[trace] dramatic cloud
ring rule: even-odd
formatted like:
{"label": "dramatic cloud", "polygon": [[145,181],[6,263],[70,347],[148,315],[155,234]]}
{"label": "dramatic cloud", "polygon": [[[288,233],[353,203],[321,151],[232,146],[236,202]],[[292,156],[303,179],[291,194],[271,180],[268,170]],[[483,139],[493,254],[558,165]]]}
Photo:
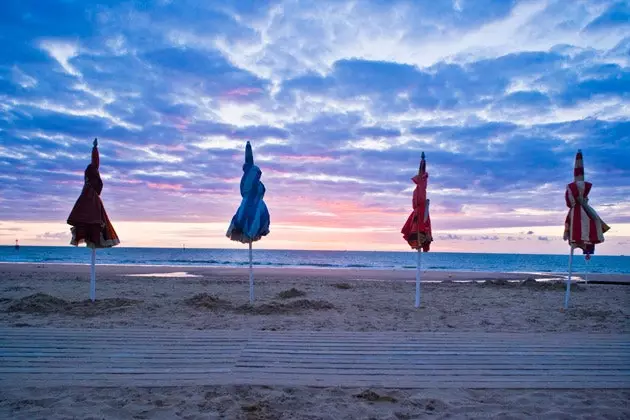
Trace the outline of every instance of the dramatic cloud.
{"label": "dramatic cloud", "polygon": [[[250,139],[267,188],[274,233],[279,232],[277,246],[301,247],[314,229],[322,235],[335,229],[374,233],[363,243],[398,249],[401,226],[411,209],[412,177],[416,172],[421,151],[426,153],[430,175],[429,193],[436,239],[462,246],[469,241],[524,245],[530,236],[545,246],[560,237],[566,211],[563,192],[571,177],[576,149],[584,150],[586,176],[594,185],[590,200],[610,225],[630,224],[630,8],[627,2],[600,0],[562,1],[413,1],[309,2],[305,1],[209,2],[198,0],[144,2],[113,0],[86,7],[85,1],[0,1],[0,218],[0,222],[63,222],[81,189],[93,137],[100,138],[105,205],[114,221],[227,223],[240,201],[238,190],[245,141]],[[37,236],[45,242],[68,239],[55,229]],[[331,237],[326,247],[347,248]],[[14,234],[8,224],[0,233],[8,238]],[[456,231],[477,228],[484,232],[462,234]],[[492,229],[518,229],[498,236]],[[557,225],[557,235],[539,229]]]}

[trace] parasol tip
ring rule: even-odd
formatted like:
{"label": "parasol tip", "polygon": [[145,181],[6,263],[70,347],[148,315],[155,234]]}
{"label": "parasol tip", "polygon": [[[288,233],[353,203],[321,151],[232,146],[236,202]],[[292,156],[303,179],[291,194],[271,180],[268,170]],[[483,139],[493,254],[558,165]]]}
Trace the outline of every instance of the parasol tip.
{"label": "parasol tip", "polygon": [[425,154],[423,151],[421,154],[421,159],[418,170],[418,174],[421,175],[426,172],[426,167]]}
{"label": "parasol tip", "polygon": [[254,164],[253,152],[251,144],[248,140],[246,144],[245,157],[245,163],[248,164]]}
{"label": "parasol tip", "polygon": [[96,137],[93,142],[93,146],[96,147],[98,146],[98,141]]}
{"label": "parasol tip", "polygon": [[582,154],[582,149],[578,149],[577,153],[580,154]]}

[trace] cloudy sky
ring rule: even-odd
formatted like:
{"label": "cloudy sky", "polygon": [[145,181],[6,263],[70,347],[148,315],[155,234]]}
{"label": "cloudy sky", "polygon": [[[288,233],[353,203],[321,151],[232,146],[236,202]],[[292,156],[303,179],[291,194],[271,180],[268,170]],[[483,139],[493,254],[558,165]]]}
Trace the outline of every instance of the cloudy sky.
{"label": "cloudy sky", "polygon": [[257,246],[271,248],[407,250],[399,232],[411,209],[412,182],[422,150],[427,156],[435,251],[562,253],[568,248],[561,238],[566,210],[562,193],[571,180],[575,150],[583,148],[587,180],[595,183],[590,201],[612,228],[599,252],[610,254],[630,253],[630,212],[630,4],[605,0],[297,1],[112,0],[97,2],[74,0],[7,0],[0,2],[0,192],[0,243],[67,245],[70,232],[65,220],[80,192],[93,138],[99,137],[104,188],[102,198],[125,246],[235,247],[223,234],[240,200],[238,189],[245,141],[250,140],[267,189],[266,201],[271,211],[272,233]]}

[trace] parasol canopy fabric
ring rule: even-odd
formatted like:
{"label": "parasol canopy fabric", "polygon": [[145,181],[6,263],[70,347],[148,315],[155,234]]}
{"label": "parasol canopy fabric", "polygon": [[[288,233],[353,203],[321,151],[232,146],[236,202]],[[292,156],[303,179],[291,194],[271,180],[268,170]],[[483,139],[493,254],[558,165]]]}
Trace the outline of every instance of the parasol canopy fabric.
{"label": "parasol canopy fabric", "polygon": [[103,186],[99,171],[100,159],[98,148],[98,142],[95,138],[93,145],[91,157],[91,162],[84,171],[84,185],[80,195],[75,204],[66,222],[73,227],[71,229],[72,235],[71,244],[75,246],[85,243],[90,248],[109,248],[117,245],[121,242],[106,212],[100,196]]}
{"label": "parasol canopy fabric", "polygon": [[270,219],[269,211],[263,199],[266,190],[262,182],[260,181],[262,173],[259,167],[254,164],[252,148],[250,142],[247,142],[245,153],[245,162],[243,166],[243,173],[240,184],[240,191],[242,198],[241,204],[232,219],[226,235],[232,240],[244,243],[249,243],[260,240],[264,236],[269,235]]}
{"label": "parasol canopy fabric", "polygon": [[585,181],[584,174],[583,156],[581,150],[578,150],[575,161],[574,172],[574,181],[567,185],[565,193],[565,200],[569,211],[565,220],[565,226],[563,238],[569,243],[572,248],[581,248],[585,254],[593,254],[595,245],[604,242],[604,235],[610,228],[599,216],[596,212],[589,204],[588,196],[592,188],[592,184]]}
{"label": "parasol canopy fabric", "polygon": [[431,224],[429,213],[429,201],[426,196],[427,194],[428,172],[426,170],[426,162],[424,152],[422,152],[418,174],[411,179],[416,185],[413,195],[412,206],[413,204],[413,210],[403,227],[401,233],[412,249],[417,249],[421,248],[424,252],[428,252],[432,241]]}

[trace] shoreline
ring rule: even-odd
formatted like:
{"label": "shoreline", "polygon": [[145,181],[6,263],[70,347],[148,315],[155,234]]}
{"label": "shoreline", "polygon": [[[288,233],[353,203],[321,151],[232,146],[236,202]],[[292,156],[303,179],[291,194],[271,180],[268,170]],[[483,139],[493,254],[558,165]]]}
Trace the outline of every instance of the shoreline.
{"label": "shoreline", "polygon": [[[356,277],[356,281],[383,281],[394,280],[415,281],[416,269],[395,268],[329,267],[295,266],[254,266],[254,275],[294,276],[299,275],[315,275],[319,276],[326,272],[326,277]],[[533,277],[538,281],[566,281],[567,272],[545,272],[525,271],[507,272],[427,269],[421,270],[423,282],[431,283],[450,282],[456,283],[492,280],[522,281]],[[97,273],[111,273],[123,270],[129,275],[135,275],[140,278],[142,274],[151,274],[155,277],[160,277],[152,274],[171,273],[175,270],[193,275],[216,274],[244,275],[249,273],[249,268],[240,266],[185,265],[117,264],[97,264]],[[81,268],[89,267],[90,264],[81,263],[19,262],[0,262],[0,271],[14,272],[25,270],[40,270],[44,269],[53,273],[74,272]],[[611,284],[630,285],[630,274],[614,273],[607,274],[601,273],[588,273],[589,283],[597,284],[602,283]],[[583,282],[584,273],[574,272],[572,281]],[[377,278],[364,278],[366,274]]]}

